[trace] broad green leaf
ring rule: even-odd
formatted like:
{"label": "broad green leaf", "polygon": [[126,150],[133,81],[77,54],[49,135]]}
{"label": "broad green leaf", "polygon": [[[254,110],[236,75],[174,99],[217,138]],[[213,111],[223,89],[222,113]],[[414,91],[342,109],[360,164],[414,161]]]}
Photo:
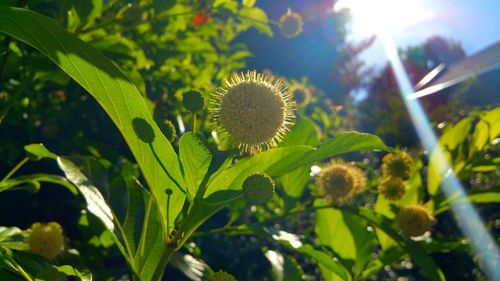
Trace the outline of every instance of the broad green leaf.
{"label": "broad green leaf", "polygon": [[[348,268],[354,268],[354,274],[359,274],[371,257],[376,246],[374,233],[369,231],[367,224],[351,214],[338,210],[330,208],[319,209],[316,213],[315,231],[319,239],[321,244],[330,247],[338,256],[346,266]],[[337,279],[332,276],[327,280],[333,280]],[[318,206],[322,204],[315,204]]]}
{"label": "broad green leaf", "polygon": [[239,16],[241,20],[248,23],[254,27],[260,32],[270,36],[274,35],[268,23],[267,14],[261,9],[257,7],[243,7],[239,12]]}
{"label": "broad green leaf", "polygon": [[[284,200],[286,209],[290,209],[299,200],[302,195],[307,183],[310,178],[310,169],[309,164],[294,170],[280,177],[279,180],[283,189],[285,196]],[[307,118],[302,118],[297,120],[297,121],[290,131],[286,136],[280,146],[284,147],[296,145],[306,145],[315,146],[319,145],[319,139],[316,126],[313,121]]]}
{"label": "broad green leaf", "polygon": [[430,280],[435,281],[439,281],[446,280],[443,274],[433,260],[419,243],[409,239],[407,239],[398,234],[391,226],[391,220],[385,217],[377,215],[369,209],[364,207],[345,206],[340,209],[353,214],[366,220],[370,224],[375,227],[382,230],[411,256],[413,260],[423,271]]}
{"label": "broad green leaf", "polygon": [[440,138],[439,143],[451,151],[456,149],[458,145],[464,142],[468,135],[472,127],[472,123],[476,117],[470,116],[463,119],[456,124],[447,129]]}
{"label": "broad green leaf", "polygon": [[107,113],[121,132],[141,169],[148,184],[161,209],[162,215],[166,221],[167,195],[164,190],[170,189],[174,193],[170,196],[168,220],[172,227],[176,217],[182,208],[185,196],[185,189],[181,172],[177,157],[171,145],[154,122],[144,99],[136,88],[116,66],[99,52],[77,38],[67,33],[55,20],[28,10],[8,7],[0,10],[0,31],[5,33],[37,49],[52,60],[64,71],[92,95]]}
{"label": "broad green leaf", "polygon": [[188,132],[181,137],[179,141],[179,158],[181,162],[187,189],[191,199],[195,198],[197,192],[210,166],[212,155],[201,139],[191,132]]}
{"label": "broad green leaf", "polygon": [[314,149],[309,146],[301,146],[282,147],[270,150],[242,160],[238,162],[230,168],[222,172],[209,183],[204,198],[212,197],[209,201],[213,203],[220,201],[229,200],[239,195],[239,191],[245,178],[256,172],[264,172],[273,177],[280,176],[294,170],[299,167],[309,164],[344,153],[361,150],[369,150],[373,149],[386,150],[387,148],[379,138],[373,135],[354,132],[350,132],[340,134],[320,145],[318,149]]}

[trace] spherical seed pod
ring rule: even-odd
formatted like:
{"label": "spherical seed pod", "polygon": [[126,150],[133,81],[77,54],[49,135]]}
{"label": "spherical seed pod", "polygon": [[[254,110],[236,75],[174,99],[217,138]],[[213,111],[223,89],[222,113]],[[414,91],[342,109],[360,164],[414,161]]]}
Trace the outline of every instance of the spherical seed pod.
{"label": "spherical seed pod", "polygon": [[256,205],[260,205],[264,204],[270,200],[274,192],[275,186],[274,181],[270,177],[263,173],[256,173],[246,178],[243,184],[243,195],[246,200],[251,204]]}
{"label": "spherical seed pod", "polygon": [[426,208],[420,205],[409,205],[404,207],[399,211],[397,220],[399,227],[404,235],[413,237],[422,235],[426,232],[430,230],[435,220],[430,213]]}
{"label": "spherical seed pod", "polygon": [[402,151],[397,153],[391,153],[384,156],[382,162],[382,173],[384,178],[400,178],[406,181],[410,176],[413,166],[413,160],[406,152]]}
{"label": "spherical seed pod", "polygon": [[237,279],[232,275],[222,270],[220,270],[216,272],[210,274],[206,280],[209,281],[237,281]]}
{"label": "spherical seed pod", "polygon": [[289,39],[297,37],[302,31],[303,25],[302,17],[298,14],[291,11],[291,9],[288,9],[287,13],[283,14],[280,18],[279,21],[279,25],[281,33],[284,37]]}
{"label": "spherical seed pod", "polygon": [[344,203],[348,201],[358,193],[363,190],[366,184],[366,178],[363,172],[358,168],[354,166],[346,164],[342,164],[330,163],[329,165],[323,168],[316,180],[316,184],[320,195],[324,197],[329,203]]}
{"label": "spherical seed pod", "polygon": [[165,136],[169,142],[173,142],[176,138],[177,136],[175,126],[170,120],[166,119],[163,121],[163,125],[161,128],[162,131]]}
{"label": "spherical seed pod", "polygon": [[290,93],[290,94],[296,103],[297,107],[303,107],[309,104],[312,100],[312,96],[311,92],[309,88],[303,85],[298,84],[293,86],[289,89]]}
{"label": "spherical seed pod", "polygon": [[28,241],[31,252],[37,253],[46,257],[49,259],[53,259],[59,255],[63,251],[64,243],[64,237],[62,227],[56,222],[51,222],[47,223],[35,223],[31,226],[30,233]]}
{"label": "spherical seed pod", "polygon": [[200,91],[194,90],[192,90],[185,93],[184,92],[183,99],[183,104],[185,108],[191,112],[195,113],[200,111],[203,109],[204,105],[204,98]]}
{"label": "spherical seed pod", "polygon": [[212,96],[210,102],[211,106],[210,111],[218,128],[219,132],[230,136],[233,141],[237,144],[242,152],[256,153],[277,146],[291,126],[294,115],[292,111],[294,104],[283,82],[271,76],[265,76],[249,70],[246,74],[234,74],[230,81],[226,81],[226,87],[217,89],[216,93]]}
{"label": "spherical seed pod", "polygon": [[381,195],[387,199],[391,201],[395,201],[400,199],[404,196],[406,189],[406,185],[404,181],[402,179],[398,178],[390,178],[382,181],[378,188],[378,190]]}

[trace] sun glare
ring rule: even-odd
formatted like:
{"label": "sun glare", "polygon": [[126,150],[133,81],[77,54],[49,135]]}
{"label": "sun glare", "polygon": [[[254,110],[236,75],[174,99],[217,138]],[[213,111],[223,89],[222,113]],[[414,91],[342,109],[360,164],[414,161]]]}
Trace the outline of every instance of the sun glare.
{"label": "sun glare", "polygon": [[378,33],[380,29],[386,30],[394,32],[432,17],[432,13],[424,8],[422,0],[380,0],[376,1],[368,0],[339,0],[334,7],[334,11],[338,11],[344,9],[349,9],[353,16],[353,32],[365,34],[369,34]]}

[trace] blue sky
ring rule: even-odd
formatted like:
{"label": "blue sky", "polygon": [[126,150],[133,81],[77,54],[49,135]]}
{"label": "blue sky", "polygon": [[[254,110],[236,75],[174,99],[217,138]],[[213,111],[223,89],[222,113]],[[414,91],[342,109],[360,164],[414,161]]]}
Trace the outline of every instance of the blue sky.
{"label": "blue sky", "polygon": [[[394,40],[398,47],[404,47],[421,43],[427,38],[433,35],[440,35],[461,41],[467,54],[472,54],[483,49],[500,40],[500,0],[417,0],[419,7],[429,12],[429,17],[419,22],[400,28],[396,28],[392,33]],[[386,62],[385,55],[381,43],[378,39],[371,47],[362,54],[362,58],[370,65],[381,66]],[[370,34],[361,30],[356,30],[356,25],[354,22],[352,28],[351,38],[355,40],[359,40]]]}

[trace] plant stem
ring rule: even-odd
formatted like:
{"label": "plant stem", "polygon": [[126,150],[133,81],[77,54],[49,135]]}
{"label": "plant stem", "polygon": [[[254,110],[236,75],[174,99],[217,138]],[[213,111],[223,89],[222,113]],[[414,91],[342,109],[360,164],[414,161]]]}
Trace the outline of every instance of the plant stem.
{"label": "plant stem", "polygon": [[148,201],[144,218],[144,224],[142,229],[139,247],[139,255],[142,257],[144,255],[144,251],[146,240],[147,233],[148,229],[149,218],[152,205],[153,198],[151,197],[149,197]]}
{"label": "plant stem", "polygon": [[192,130],[195,135],[196,133],[196,122],[197,114],[195,113],[193,113],[193,117],[192,126],[193,127]]}
{"label": "plant stem", "polygon": [[33,279],[31,277],[18,263],[9,255],[4,247],[3,246],[1,250],[4,255],[14,267],[18,272],[21,275],[28,281],[33,281]]}
{"label": "plant stem", "polygon": [[10,171],[9,172],[2,180],[1,182],[2,182],[8,179],[22,167],[25,163],[29,161],[29,158],[27,157],[25,157]]}

